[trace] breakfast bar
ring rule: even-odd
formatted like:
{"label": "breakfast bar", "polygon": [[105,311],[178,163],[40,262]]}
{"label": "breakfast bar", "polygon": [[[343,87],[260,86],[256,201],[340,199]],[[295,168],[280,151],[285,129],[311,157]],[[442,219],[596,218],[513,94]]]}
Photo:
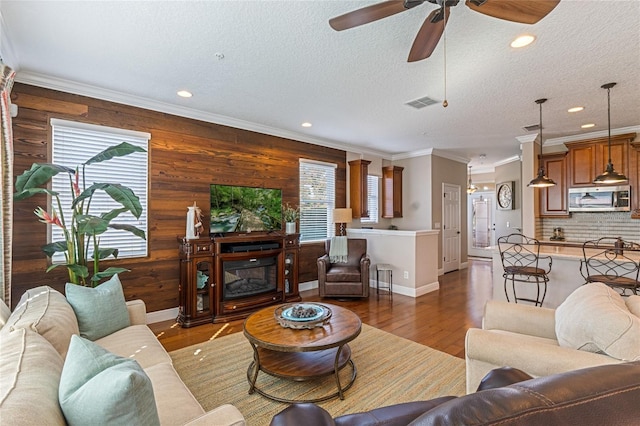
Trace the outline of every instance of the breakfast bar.
{"label": "breakfast bar", "polygon": [[[580,265],[583,258],[582,242],[570,242],[540,241],[540,256],[550,256],[552,260],[552,267],[549,276],[547,291],[543,306],[547,308],[557,308],[572,292],[586,282],[580,271]],[[493,299],[506,301],[504,287],[503,268],[498,247],[496,246],[493,251]],[[519,297],[535,297],[535,286],[520,285],[518,289]],[[636,262],[640,259],[640,251],[625,253]]]}

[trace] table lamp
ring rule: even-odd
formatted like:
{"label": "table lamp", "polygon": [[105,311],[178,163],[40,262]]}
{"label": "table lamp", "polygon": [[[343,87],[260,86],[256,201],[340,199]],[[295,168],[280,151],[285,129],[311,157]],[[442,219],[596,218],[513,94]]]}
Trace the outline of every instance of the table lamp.
{"label": "table lamp", "polygon": [[334,208],[333,211],[333,220],[335,224],[339,224],[339,228],[340,236],[345,236],[346,234],[345,229],[345,225],[352,222],[352,208]]}

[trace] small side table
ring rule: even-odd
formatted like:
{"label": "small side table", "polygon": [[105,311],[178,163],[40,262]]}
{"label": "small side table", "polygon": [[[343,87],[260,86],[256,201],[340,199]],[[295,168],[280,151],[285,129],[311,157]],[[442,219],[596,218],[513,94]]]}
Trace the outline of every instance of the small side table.
{"label": "small side table", "polygon": [[[387,264],[376,264],[376,291],[378,300],[379,298],[379,290],[381,289],[389,291],[389,295],[391,300],[393,298],[392,285],[392,269],[391,265]],[[388,286],[380,287],[380,279],[379,281],[380,272],[387,273],[388,271]]]}

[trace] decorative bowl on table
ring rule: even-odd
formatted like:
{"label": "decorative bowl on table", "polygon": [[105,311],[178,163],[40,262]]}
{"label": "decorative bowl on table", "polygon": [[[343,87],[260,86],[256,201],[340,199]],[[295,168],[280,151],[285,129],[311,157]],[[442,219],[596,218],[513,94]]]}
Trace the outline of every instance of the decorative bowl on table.
{"label": "decorative bowl on table", "polygon": [[292,303],[282,305],[275,309],[274,315],[279,324],[283,327],[297,329],[309,329],[323,326],[332,314],[330,309],[322,304],[314,303]]}

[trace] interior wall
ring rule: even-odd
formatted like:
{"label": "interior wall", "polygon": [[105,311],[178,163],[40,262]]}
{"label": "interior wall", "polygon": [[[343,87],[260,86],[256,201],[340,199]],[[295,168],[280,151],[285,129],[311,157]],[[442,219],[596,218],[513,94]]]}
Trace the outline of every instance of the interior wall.
{"label": "interior wall", "polygon": [[508,181],[515,181],[514,189],[515,187],[514,203],[515,209],[511,210],[500,210],[496,208],[495,221],[496,235],[496,239],[502,236],[517,232],[521,232],[522,226],[522,191],[520,190],[522,178],[521,165],[521,161],[515,161],[495,167],[495,174],[496,190],[500,183]]}
{"label": "interior wall", "polygon": [[393,218],[392,224],[402,230],[428,230],[432,229],[432,187],[431,183],[432,177],[432,155],[423,155],[425,156],[412,157],[394,161],[392,165],[403,167],[403,218]]}
{"label": "interior wall", "polygon": [[[299,159],[304,158],[337,164],[336,179],[336,206],[346,207],[346,155],[344,151],[170,115],[143,109],[22,84],[14,84],[11,101],[19,106],[19,114],[13,121],[14,143],[14,174],[19,175],[34,162],[47,162],[49,158],[50,121],[52,117],[151,133],[149,148],[149,190],[148,235],[149,254],[147,258],[108,260],[104,265],[125,267],[132,270],[121,275],[126,299],[144,299],[149,312],[178,307],[178,288],[179,266],[177,237],[184,235],[187,206],[193,205],[194,200],[202,209],[205,217],[205,228],[208,232],[209,201],[209,184],[215,183],[282,188],[284,201],[298,206],[299,194]],[[26,289],[45,284],[62,291],[67,277],[66,270],[60,267],[46,274],[48,260],[40,248],[46,241],[46,226],[38,222],[33,212],[37,206],[46,206],[47,200],[41,195],[14,203],[13,306]],[[323,244],[304,244],[300,251],[300,281],[309,281],[317,278],[317,257],[324,253]]]}

